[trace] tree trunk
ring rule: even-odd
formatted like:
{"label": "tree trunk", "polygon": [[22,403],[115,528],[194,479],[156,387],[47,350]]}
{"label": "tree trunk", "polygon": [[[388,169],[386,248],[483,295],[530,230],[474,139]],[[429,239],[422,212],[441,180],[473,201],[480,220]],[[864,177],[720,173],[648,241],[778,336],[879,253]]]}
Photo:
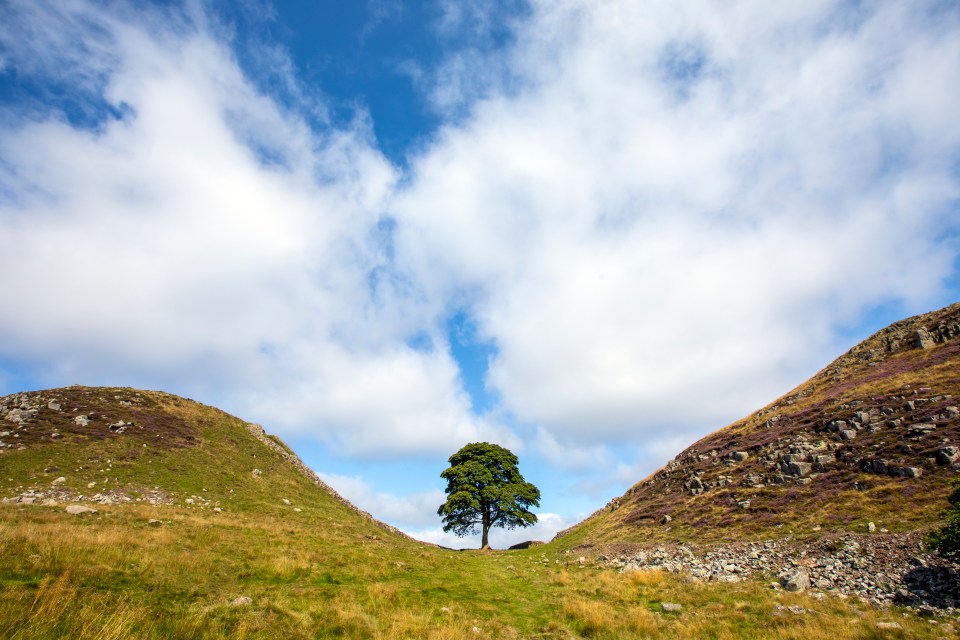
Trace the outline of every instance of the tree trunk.
{"label": "tree trunk", "polygon": [[482,534],[481,549],[485,549],[489,548],[488,539],[488,533],[491,525],[490,520],[490,515],[488,509],[485,507],[482,514]]}

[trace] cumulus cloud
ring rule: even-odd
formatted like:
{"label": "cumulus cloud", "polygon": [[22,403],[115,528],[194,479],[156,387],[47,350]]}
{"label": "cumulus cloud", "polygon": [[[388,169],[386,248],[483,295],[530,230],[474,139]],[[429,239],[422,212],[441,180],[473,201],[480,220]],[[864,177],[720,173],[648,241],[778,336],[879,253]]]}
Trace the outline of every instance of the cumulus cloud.
{"label": "cumulus cloud", "polygon": [[425,530],[439,521],[437,510],[446,500],[446,494],[439,489],[403,496],[377,491],[360,476],[348,476],[319,472],[319,476],[345,498],[362,509],[374,514],[380,519],[408,532],[414,530]]}
{"label": "cumulus cloud", "polygon": [[[490,547],[502,549],[527,541],[536,541],[549,542],[560,531],[574,524],[584,516],[577,516],[572,517],[549,513],[540,513],[536,524],[530,527],[513,529],[491,528],[489,535]],[[416,539],[453,549],[470,548],[480,548],[480,536],[471,536],[459,537],[443,531],[441,527],[417,529],[413,528],[403,530]]]}
{"label": "cumulus cloud", "polygon": [[390,304],[391,289],[379,294],[375,274],[390,271],[388,239],[379,232],[398,174],[376,147],[364,113],[345,126],[315,125],[313,105],[284,102],[264,92],[240,67],[212,18],[193,5],[194,15],[156,9],[137,14],[122,4],[77,3],[16,3],[1,37],[15,72],[69,89],[86,112],[81,119],[69,102],[41,112],[7,110],[0,143],[0,271],[7,274],[3,292],[17,304],[0,315],[3,357],[33,364],[38,381],[141,384],[198,396],[287,433],[309,431],[345,452],[365,454],[454,450],[471,439],[512,440],[502,427],[472,415],[454,363],[439,334],[430,351],[407,348],[406,338],[431,326],[420,306]]}
{"label": "cumulus cloud", "polygon": [[[533,451],[586,492],[644,474],[696,436],[743,415],[793,386],[847,347],[845,333],[878,306],[916,313],[951,300],[943,282],[956,272],[960,92],[960,17],[945,4],[888,2],[583,2],[440,3],[439,34],[474,33],[419,77],[419,86],[446,122],[401,171],[383,158],[363,110],[346,123],[332,123],[279,47],[264,49],[273,77],[263,83],[261,64],[240,65],[230,34],[199,2],[143,9],[122,3],[16,1],[8,2],[0,29],[0,73],[15,74],[30,90],[0,110],[0,262],[6,303],[0,314],[0,362],[19,364],[0,379],[148,385],[201,397],[285,434],[310,434],[344,454],[369,457],[448,454],[469,440],[490,440]],[[484,383],[499,405],[482,415],[475,414],[447,339],[447,319],[460,310],[492,354]],[[404,510],[384,494],[356,492],[377,510]]]}
{"label": "cumulus cloud", "polygon": [[413,165],[414,181],[393,206],[399,221],[398,254],[424,288],[437,295],[468,289],[479,332],[498,346],[487,381],[519,421],[541,426],[539,443],[556,459],[558,441],[574,452],[606,442],[650,442],[709,431],[778,396],[844,349],[837,330],[857,324],[863,312],[885,303],[920,312],[944,295],[944,281],[954,270],[959,135],[952,121],[960,96],[948,93],[948,76],[960,70],[960,43],[956,13],[889,1],[864,7],[826,1],[787,6],[765,3],[585,3],[573,1],[534,4],[534,15],[522,27],[508,62],[520,79],[476,103],[467,122],[447,127]]}

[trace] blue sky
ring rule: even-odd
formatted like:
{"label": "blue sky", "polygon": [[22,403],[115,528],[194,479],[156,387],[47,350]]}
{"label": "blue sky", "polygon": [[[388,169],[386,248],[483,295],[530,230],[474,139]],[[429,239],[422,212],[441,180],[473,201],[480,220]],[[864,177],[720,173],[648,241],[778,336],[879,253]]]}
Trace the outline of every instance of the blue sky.
{"label": "blue sky", "polygon": [[218,406],[276,432],[335,487],[372,513],[426,540],[457,544],[439,530],[440,474],[449,455],[469,441],[496,441],[516,451],[526,477],[542,489],[541,525],[534,531],[494,532],[494,545],[549,536],[603,505],[700,437],[783,395],[865,336],[899,318],[945,306],[959,298],[958,257],[960,13],[952,2],[714,2],[369,0],[365,2],[0,1],[0,287],[0,393],[81,383],[159,388]]}

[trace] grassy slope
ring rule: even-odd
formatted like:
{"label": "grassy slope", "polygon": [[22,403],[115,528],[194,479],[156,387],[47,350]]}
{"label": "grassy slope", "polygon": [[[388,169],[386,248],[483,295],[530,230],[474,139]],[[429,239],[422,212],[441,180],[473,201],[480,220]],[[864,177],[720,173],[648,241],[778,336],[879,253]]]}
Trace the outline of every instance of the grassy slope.
{"label": "grassy slope", "polygon": [[[856,411],[891,406],[909,424],[934,420],[943,407],[960,404],[960,336],[923,350],[913,347],[913,332],[921,326],[956,325],[960,316],[960,304],[932,313],[901,321],[864,341],[808,381],[760,411],[702,439],[677,456],[674,463],[635,485],[624,496],[565,534],[557,543],[562,549],[607,543],[724,542],[794,536],[801,538],[844,532],[863,532],[869,521],[893,531],[925,530],[937,524],[957,469],[935,463],[936,450],[946,443],[960,445],[960,420],[939,421],[935,431],[921,438],[906,438],[907,427],[889,428],[881,423],[875,431],[861,430],[854,441],[846,442],[821,428],[832,419],[847,419]],[[849,462],[832,465],[806,485],[796,485],[790,477],[783,485],[747,486],[743,480],[749,473],[770,474],[773,463],[761,456],[772,448],[788,452],[790,444],[800,441],[826,443],[839,456],[850,455]],[[863,472],[857,461],[883,458],[897,464],[917,466],[924,474],[918,478],[900,478]],[[706,482],[724,475],[733,479],[732,484],[693,496],[681,483],[696,471]],[[935,399],[912,412],[904,412],[901,406],[915,396]],[[750,457],[742,463],[724,462],[723,457],[735,451],[750,451]],[[900,448],[908,443],[913,451],[906,455]],[[745,500],[751,501],[746,509],[737,504]],[[666,513],[673,519],[668,523],[661,522]],[[779,419],[771,426],[768,421],[775,415]]]}
{"label": "grassy slope", "polygon": [[[118,390],[72,388],[45,393],[61,399],[65,415],[42,412],[23,437],[27,448],[0,454],[0,494],[9,497],[31,487],[45,489],[60,475],[67,479],[57,490],[85,495],[108,488],[132,501],[96,506],[98,513],[73,517],[57,505],[0,504],[0,638],[451,638],[474,637],[516,638],[623,637],[692,638],[758,637],[791,638],[876,638],[875,621],[897,619],[907,637],[926,638],[940,635],[929,623],[890,612],[881,614],[854,600],[813,600],[806,596],[769,591],[757,584],[723,585],[686,582],[677,576],[638,572],[627,576],[580,562],[552,545],[514,552],[455,552],[413,542],[378,525],[323,491],[252,437],[242,422],[217,410],[163,394]],[[71,427],[74,404],[85,413],[107,415],[91,428]],[[136,425],[124,433],[111,435],[105,425],[120,418]],[[799,605],[814,613],[773,615],[776,605]],[[156,487],[169,505],[135,501]],[[682,603],[681,614],[661,612],[661,601]],[[251,597],[251,605],[231,606],[240,595]]]}

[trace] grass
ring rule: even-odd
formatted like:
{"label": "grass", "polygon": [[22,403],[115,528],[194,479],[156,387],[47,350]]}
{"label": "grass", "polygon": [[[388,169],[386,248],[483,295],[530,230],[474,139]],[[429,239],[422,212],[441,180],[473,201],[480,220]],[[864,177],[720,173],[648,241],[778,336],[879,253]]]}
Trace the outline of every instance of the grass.
{"label": "grass", "polygon": [[[935,638],[941,628],[896,610],[881,613],[856,600],[822,599],[771,591],[760,583],[720,584],[696,582],[681,576],[653,571],[624,573],[570,561],[570,556],[549,545],[530,550],[495,552],[453,552],[385,533],[378,541],[367,537],[374,525],[355,516],[336,528],[314,520],[246,513],[226,519],[177,507],[164,509],[164,526],[152,527],[145,523],[160,509],[139,505],[106,506],[97,515],[73,517],[56,508],[3,505],[0,518],[0,638],[56,638],[444,638],[873,638],[880,619],[895,620],[905,627],[901,637]],[[776,605],[803,607],[806,615],[776,614]],[[681,603],[680,613],[663,612],[661,602]],[[231,605],[241,595],[251,598],[251,605]]]}
{"label": "grass", "polygon": [[[458,552],[419,543],[378,525],[322,489],[254,437],[243,422],[220,411],[168,395],[124,389],[88,389],[80,387],[43,392],[43,406],[55,396],[65,413],[41,410],[37,420],[20,431],[26,448],[0,453],[0,494],[9,498],[31,489],[56,495],[57,505],[6,503],[0,505],[0,639],[219,638],[510,639],[627,638],[935,638],[950,633],[898,610],[876,612],[863,602],[772,591],[762,583],[715,584],[659,572],[622,573],[578,561],[579,553],[569,553],[570,542],[591,544],[591,523],[556,543],[516,551]],[[98,513],[76,516],[65,513],[63,504],[108,488],[122,499],[119,504],[95,504]],[[111,433],[107,424],[120,418],[135,425],[124,434]],[[901,632],[877,632],[878,620],[899,621]],[[73,419],[80,414],[102,416],[81,427]],[[683,605],[680,612],[663,611],[663,601]],[[801,607],[808,612],[798,616],[778,607]],[[143,499],[152,492],[163,497],[158,505]]]}

